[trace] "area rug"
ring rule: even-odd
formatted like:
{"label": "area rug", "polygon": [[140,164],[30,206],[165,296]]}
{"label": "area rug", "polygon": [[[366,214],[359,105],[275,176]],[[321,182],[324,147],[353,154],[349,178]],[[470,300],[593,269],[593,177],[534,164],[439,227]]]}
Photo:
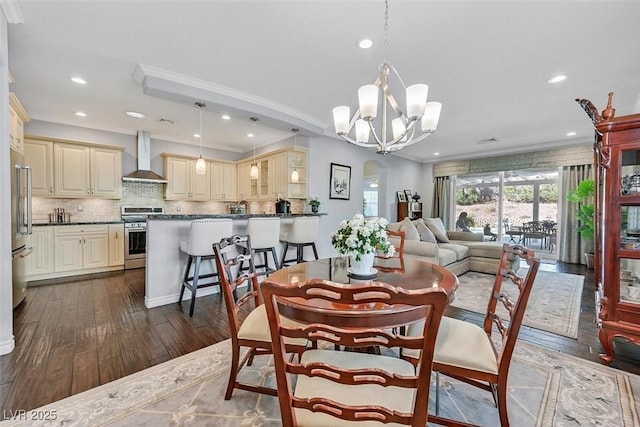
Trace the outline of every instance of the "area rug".
{"label": "area rug", "polygon": [[[228,340],[203,349],[26,413],[23,418],[1,422],[0,426],[143,426],[281,426],[277,398],[236,390],[229,401],[224,400],[230,357],[230,342]],[[517,343],[509,378],[509,417],[512,426],[639,426],[638,406],[634,392],[640,389],[640,377],[598,364],[547,350],[527,343]],[[441,391],[440,414],[484,426],[499,426],[498,414],[489,392],[440,376]],[[243,369],[243,379],[275,385],[270,355],[256,358],[254,366]],[[41,420],[36,417],[43,414],[55,415],[55,420]],[[434,383],[431,394],[430,412],[434,411]]]}
{"label": "area rug", "polygon": [[[537,274],[527,307],[523,324],[530,327],[573,338],[577,337],[584,276],[538,270]],[[485,313],[496,275],[473,272],[467,272],[459,277],[459,286],[452,306],[483,314]],[[517,290],[510,280],[504,280],[503,285],[503,292],[514,297]],[[499,313],[505,317],[507,313],[502,305],[498,303]],[[523,275],[522,268],[518,274]]]}

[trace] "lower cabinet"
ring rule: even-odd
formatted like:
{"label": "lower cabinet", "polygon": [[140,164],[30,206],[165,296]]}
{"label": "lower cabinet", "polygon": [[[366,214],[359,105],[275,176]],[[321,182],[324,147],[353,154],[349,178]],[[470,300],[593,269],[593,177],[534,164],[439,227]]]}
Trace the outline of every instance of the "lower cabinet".
{"label": "lower cabinet", "polygon": [[36,226],[30,238],[31,245],[34,249],[28,260],[27,275],[28,280],[37,280],[124,269],[124,229],[122,224],[100,225]]}

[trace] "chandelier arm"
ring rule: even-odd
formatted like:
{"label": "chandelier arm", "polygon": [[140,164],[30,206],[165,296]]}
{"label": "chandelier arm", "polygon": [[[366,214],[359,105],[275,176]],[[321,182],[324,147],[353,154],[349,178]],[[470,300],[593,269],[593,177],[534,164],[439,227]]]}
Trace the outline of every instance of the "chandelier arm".
{"label": "chandelier arm", "polygon": [[[410,120],[409,125],[403,133],[394,139],[389,143],[386,145],[390,147],[393,146],[403,146],[403,144],[406,144],[411,141],[415,132],[415,126],[417,122],[417,120]],[[400,141],[406,137],[409,139],[406,142],[402,143]],[[411,132],[411,137],[406,135],[410,132]]]}
{"label": "chandelier arm", "polygon": [[349,135],[340,134],[339,136],[345,140],[346,141],[355,145],[366,148],[370,148],[374,146],[376,144],[370,143],[368,143],[360,142],[348,136]]}
{"label": "chandelier arm", "polygon": [[434,133],[432,132],[426,132],[413,139],[401,144],[397,144],[392,147],[397,150],[409,146],[421,141],[430,136]]}
{"label": "chandelier arm", "polygon": [[401,84],[403,89],[406,90],[407,87],[406,86],[404,82],[395,68],[392,64],[387,64],[387,65],[392,72],[393,70],[393,72]]}
{"label": "chandelier arm", "polygon": [[375,128],[373,124],[373,121],[368,121],[371,133],[379,146],[384,146],[384,144],[380,139],[375,130]]}
{"label": "chandelier arm", "polygon": [[[405,115],[404,114],[395,98],[392,93],[390,87],[389,87],[387,78],[381,72],[381,76],[377,79],[380,80],[379,88],[383,91],[385,97],[385,101],[389,103],[389,104],[400,118]],[[387,65],[389,64],[384,64]]]}

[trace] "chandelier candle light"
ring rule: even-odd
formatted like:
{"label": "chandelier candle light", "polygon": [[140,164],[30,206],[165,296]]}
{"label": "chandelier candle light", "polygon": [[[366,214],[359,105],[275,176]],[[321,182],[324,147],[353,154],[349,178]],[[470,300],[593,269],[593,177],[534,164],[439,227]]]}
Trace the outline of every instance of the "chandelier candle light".
{"label": "chandelier candle light", "polygon": [[200,156],[196,163],[195,168],[195,173],[202,175],[206,174],[206,163],[202,156],[202,138],[203,140],[202,131],[202,108],[206,107],[206,104],[203,102],[196,102],[195,104],[199,109],[199,132],[198,137],[200,141]]}
{"label": "chandelier candle light", "polygon": [[[418,142],[424,139],[435,131],[439,120],[442,104],[438,102],[427,102],[428,84],[415,84],[408,87],[403,82],[396,69],[387,60],[388,40],[388,23],[389,17],[388,0],[385,0],[384,51],[383,61],[379,68],[378,77],[374,83],[360,87],[358,91],[359,108],[350,118],[350,108],[346,106],[338,106],[333,109],[334,124],[336,133],[348,142],[365,148],[375,147],[379,154],[387,154]],[[399,104],[391,92],[388,81],[389,74],[395,75],[406,92],[406,113],[402,111]],[[376,133],[375,120],[378,114],[378,101],[379,87],[384,93],[382,105],[381,130],[380,134]],[[395,113],[397,117],[391,120],[392,137],[388,138],[387,131],[388,125],[387,121],[388,105]],[[355,139],[348,135],[355,126]],[[421,131],[416,135],[416,128],[419,121]],[[369,142],[371,133],[375,141]]]}

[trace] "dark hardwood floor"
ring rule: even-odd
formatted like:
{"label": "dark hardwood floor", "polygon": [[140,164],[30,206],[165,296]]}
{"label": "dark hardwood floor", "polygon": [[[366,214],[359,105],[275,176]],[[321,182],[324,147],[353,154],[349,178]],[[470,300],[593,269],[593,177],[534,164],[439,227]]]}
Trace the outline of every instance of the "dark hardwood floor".
{"label": "dark hardwood floor", "polygon": [[[147,309],[144,305],[144,269],[139,269],[56,281],[52,284],[29,287],[26,300],[14,311],[15,349],[11,354],[0,357],[0,404],[5,414],[18,410],[29,410],[97,386],[218,342],[228,338],[228,325],[222,299],[217,295],[198,298],[192,319],[188,314],[188,302]],[[599,363],[598,354],[601,348],[593,322],[595,310],[593,274],[583,266],[559,263],[555,265],[543,264],[543,269],[585,275],[578,339],[572,339],[524,327],[519,336],[523,340]],[[640,374],[639,355],[635,347],[620,345],[621,350],[612,366],[633,373]],[[480,323],[483,316],[452,307],[448,309],[448,315]]]}

